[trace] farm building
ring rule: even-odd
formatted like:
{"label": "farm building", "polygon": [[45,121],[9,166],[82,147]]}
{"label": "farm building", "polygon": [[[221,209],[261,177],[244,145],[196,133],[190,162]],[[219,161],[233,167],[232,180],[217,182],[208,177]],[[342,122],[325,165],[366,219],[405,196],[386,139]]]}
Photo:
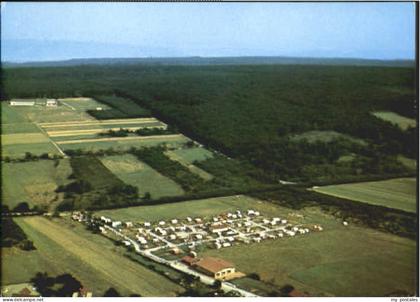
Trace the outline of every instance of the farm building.
{"label": "farm building", "polygon": [[35,101],[10,101],[10,105],[13,106],[33,106],[35,105]]}
{"label": "farm building", "polygon": [[53,99],[47,99],[46,104],[47,107],[56,107],[57,105],[57,100]]}
{"label": "farm building", "polygon": [[227,280],[235,275],[235,268],[233,264],[222,259],[210,257],[206,257],[201,259],[193,265],[197,271],[200,271],[204,273],[213,277],[218,280]]}

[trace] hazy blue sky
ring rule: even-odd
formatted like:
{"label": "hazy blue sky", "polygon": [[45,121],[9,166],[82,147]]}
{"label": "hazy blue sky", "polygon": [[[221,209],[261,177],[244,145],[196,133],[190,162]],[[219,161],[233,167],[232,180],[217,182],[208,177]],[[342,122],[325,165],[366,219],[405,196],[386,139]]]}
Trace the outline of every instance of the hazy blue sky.
{"label": "hazy blue sky", "polygon": [[[1,9],[2,60],[50,60],[89,56],[103,57],[164,56],[221,56],[266,55],[320,57],[348,57],[390,59],[414,58],[415,50],[415,7],[413,3],[38,3],[6,2]],[[68,42],[84,42],[77,44],[79,49],[75,50]],[[18,43],[9,40],[23,40]],[[67,47],[57,47],[61,43]]]}

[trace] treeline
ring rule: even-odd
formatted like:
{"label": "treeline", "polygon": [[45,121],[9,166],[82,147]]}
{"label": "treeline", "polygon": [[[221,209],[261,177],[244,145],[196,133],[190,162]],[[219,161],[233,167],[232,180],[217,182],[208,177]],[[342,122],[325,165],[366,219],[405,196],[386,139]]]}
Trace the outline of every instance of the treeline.
{"label": "treeline", "polygon": [[36,249],[32,241],[28,239],[26,235],[23,231],[15,222],[12,218],[8,217],[2,217],[1,222],[1,246],[2,248],[15,246],[20,248],[20,249],[29,251]]}
{"label": "treeline", "polygon": [[413,239],[417,238],[417,214],[376,205],[371,205],[366,203],[342,199],[337,197],[325,195],[310,191],[305,188],[296,186],[281,187],[281,189],[256,193],[251,193],[250,196],[263,199],[279,205],[294,209],[301,209],[305,207],[316,206],[320,206],[323,211],[351,223],[361,224],[376,229]]}
{"label": "treeline", "polygon": [[118,130],[112,130],[112,129],[105,132],[100,133],[99,135],[101,136],[118,137],[126,137],[130,135],[148,136],[155,135],[162,135],[173,134],[177,133],[170,127],[166,128],[168,129],[156,128],[142,128],[134,130],[127,129],[125,128],[121,128]]}
{"label": "treeline", "polygon": [[[114,65],[110,66],[94,66],[5,69],[3,77],[3,98],[20,97],[57,97],[77,95],[94,96],[113,95],[136,103],[167,123],[178,127],[180,131],[209,147],[220,151],[234,158],[248,161],[277,178],[333,180],[372,173],[392,174],[402,166],[393,160],[392,167],[386,162],[400,154],[410,158],[416,158],[418,146],[417,129],[402,130],[372,115],[372,111],[394,111],[409,117],[416,117],[416,77],[415,68],[343,66],[275,65],[255,66],[178,66]],[[324,151],[335,147],[304,146],[300,143],[287,139],[290,135],[303,133],[312,130],[333,130],[365,140],[371,152],[356,154],[368,158],[371,162],[362,161],[363,168],[344,167],[333,160],[333,155],[327,163],[323,162]],[[353,146],[339,149],[341,156],[353,151]],[[327,171],[325,176],[315,171]],[[295,153],[304,147],[306,152]],[[375,161],[375,157],[381,157],[381,161]]]}

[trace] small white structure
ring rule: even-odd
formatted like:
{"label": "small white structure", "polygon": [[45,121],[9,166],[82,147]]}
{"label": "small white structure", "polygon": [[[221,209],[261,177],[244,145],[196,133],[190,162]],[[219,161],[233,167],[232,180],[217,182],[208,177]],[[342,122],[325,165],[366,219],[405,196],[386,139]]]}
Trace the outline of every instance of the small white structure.
{"label": "small white structure", "polygon": [[213,221],[216,222],[218,222],[219,219],[217,217],[213,217]]}
{"label": "small white structure", "polygon": [[10,101],[10,105],[13,106],[33,106],[35,105],[35,101]]}
{"label": "small white structure", "polygon": [[101,226],[100,225],[99,230],[100,230],[102,234],[106,234],[107,232],[105,228]]}
{"label": "small white structure", "polygon": [[284,220],[281,220],[282,225],[283,224],[287,224],[288,221],[286,219],[282,219]]}
{"label": "small white structure", "polygon": [[166,224],[165,221],[161,221],[160,220],[159,225],[164,226]]}
{"label": "small white structure", "polygon": [[255,216],[259,216],[260,214],[260,212],[256,211],[255,214]]}
{"label": "small white structure", "polygon": [[144,222],[144,226],[146,227],[150,227],[151,225],[151,223],[149,222]]}
{"label": "small white structure", "polygon": [[216,249],[220,249],[222,246],[220,243],[216,242],[215,245]]}
{"label": "small white structure", "polygon": [[346,226],[348,226],[348,222],[347,221],[343,221],[343,225]]}
{"label": "small white structure", "polygon": [[122,222],[120,221],[116,221],[112,222],[112,227],[114,227],[114,228],[122,225]]}
{"label": "small white structure", "polygon": [[223,247],[230,247],[231,245],[232,244],[228,242],[224,242],[226,243],[223,243]]}
{"label": "small white structure", "polygon": [[56,107],[57,105],[57,100],[53,99],[47,99],[46,102],[46,106],[49,107]]}
{"label": "small white structure", "polygon": [[125,246],[130,246],[131,244],[131,242],[126,240],[123,241],[123,242]]}
{"label": "small white structure", "polygon": [[192,222],[192,218],[191,217],[187,217],[187,221],[190,222]]}
{"label": "small white structure", "polygon": [[128,227],[126,228],[133,227],[133,223],[131,222],[125,222],[125,226]]}
{"label": "small white structure", "polygon": [[171,222],[173,224],[177,224],[178,222],[178,220],[176,219],[172,219]]}
{"label": "small white structure", "polygon": [[172,234],[168,237],[172,240],[174,240],[178,237],[174,234]]}
{"label": "small white structure", "polygon": [[202,223],[202,219],[200,218],[195,218],[195,222],[198,223]]}
{"label": "small white structure", "polygon": [[204,237],[200,234],[197,234],[195,235],[196,239],[200,240]]}
{"label": "small white structure", "polygon": [[98,111],[102,111],[104,109],[101,107],[96,107],[97,112]]}

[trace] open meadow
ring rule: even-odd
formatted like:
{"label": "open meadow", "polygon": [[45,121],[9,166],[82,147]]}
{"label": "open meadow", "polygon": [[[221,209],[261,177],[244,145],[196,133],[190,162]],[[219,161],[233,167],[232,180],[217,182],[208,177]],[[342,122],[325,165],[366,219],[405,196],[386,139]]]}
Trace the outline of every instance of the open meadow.
{"label": "open meadow", "polygon": [[[415,241],[384,233],[375,230],[351,225],[345,227],[341,221],[313,207],[306,208],[302,210],[293,210],[275,205],[268,202],[241,195],[236,196],[207,199],[152,206],[142,206],[123,209],[99,211],[96,215],[103,215],[117,220],[137,222],[167,220],[174,218],[180,219],[188,217],[208,217],[230,211],[252,209],[260,211],[262,215],[282,217],[295,224],[319,224],[325,229],[321,232],[312,232],[306,235],[265,241],[246,245],[242,243],[233,247],[220,249],[198,248],[199,256],[207,255],[224,259],[233,262],[239,272],[256,273],[265,281],[277,288],[290,284],[301,291],[305,291],[314,296],[382,296],[398,290],[414,293],[415,279],[416,246]],[[251,285],[248,290],[254,290]]]}
{"label": "open meadow", "polygon": [[416,211],[416,196],[417,184],[415,178],[400,178],[381,181],[368,182],[345,184],[325,186],[313,188],[314,191],[325,194],[347,199],[393,208],[415,213]]}
{"label": "open meadow", "polygon": [[165,278],[135,263],[123,256],[124,250],[115,246],[108,239],[89,232],[82,225],[68,222],[63,219],[53,220],[41,217],[16,218],[16,221],[36,247],[36,251],[23,252],[12,249],[5,249],[2,259],[2,284],[27,282],[38,272],[47,272],[51,275],[70,273],[92,292],[94,296],[102,296],[107,289],[113,287],[122,295],[139,294],[143,296],[174,296],[178,292],[182,291],[182,288]]}
{"label": "open meadow", "polygon": [[382,112],[375,112],[372,114],[378,118],[391,123],[398,126],[399,127],[404,130],[408,129],[410,127],[416,127],[417,123],[415,119],[411,118],[405,117],[394,112],[384,112],[380,111]]}
{"label": "open meadow", "polygon": [[65,185],[71,181],[67,179],[72,172],[68,159],[62,159],[57,161],[48,160],[44,160],[16,163],[2,163],[1,175],[2,177],[2,204],[7,206],[11,209],[21,202],[27,202],[31,206],[39,205],[48,206],[55,202],[60,200],[60,196],[54,190],[60,185]]}

